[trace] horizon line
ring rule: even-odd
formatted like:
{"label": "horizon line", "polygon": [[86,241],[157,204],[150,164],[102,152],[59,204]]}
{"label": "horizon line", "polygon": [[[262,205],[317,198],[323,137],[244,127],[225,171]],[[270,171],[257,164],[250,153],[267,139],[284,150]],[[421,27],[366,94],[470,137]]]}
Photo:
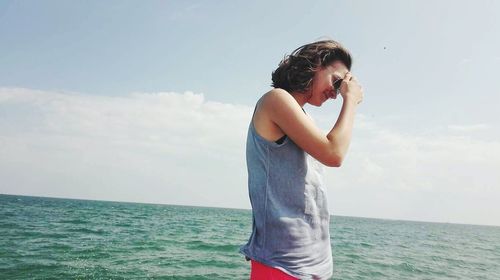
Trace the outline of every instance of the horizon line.
{"label": "horizon line", "polygon": [[[252,209],[246,208],[224,207],[211,206],[201,205],[190,205],[180,204],[164,203],[150,202],[128,201],[101,199],[80,198],[70,197],[43,196],[37,195],[15,194],[11,193],[0,193],[0,195],[11,196],[21,196],[25,197],[46,198],[56,199],[79,200],[89,201],[106,202],[116,202],[121,203],[142,204],[157,205],[176,206],[187,207],[210,208],[218,209],[241,210],[252,211]],[[423,223],[446,224],[458,225],[495,227],[500,228],[500,223],[499,225],[491,224],[474,224],[455,222],[440,222],[432,221],[412,220],[408,219],[388,218],[373,217],[361,216],[354,216],[346,215],[330,214],[331,217],[344,217],[353,218],[370,219],[390,221],[394,221]]]}

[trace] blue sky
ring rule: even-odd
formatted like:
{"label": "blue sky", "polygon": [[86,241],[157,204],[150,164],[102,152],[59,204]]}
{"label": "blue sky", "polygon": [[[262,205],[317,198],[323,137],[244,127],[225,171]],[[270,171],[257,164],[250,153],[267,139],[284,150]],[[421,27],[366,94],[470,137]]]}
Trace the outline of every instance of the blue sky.
{"label": "blue sky", "polygon": [[[244,154],[244,136],[255,101],[270,88],[270,75],[284,55],[301,45],[322,38],[335,38],[352,51],[354,58],[353,72],[365,88],[365,99],[359,109],[350,155],[341,169],[329,169],[326,177],[332,214],[416,220],[493,224],[500,220],[500,177],[496,174],[500,164],[500,131],[497,110],[500,94],[495,75],[500,65],[500,20],[495,16],[500,7],[498,1],[317,1],[307,4],[302,1],[147,1],[45,1],[41,2],[1,1],[0,6],[0,136],[3,147],[0,151],[0,193],[5,193],[248,208]],[[322,129],[329,130],[338,115],[340,102],[334,100],[320,108],[306,107]]]}

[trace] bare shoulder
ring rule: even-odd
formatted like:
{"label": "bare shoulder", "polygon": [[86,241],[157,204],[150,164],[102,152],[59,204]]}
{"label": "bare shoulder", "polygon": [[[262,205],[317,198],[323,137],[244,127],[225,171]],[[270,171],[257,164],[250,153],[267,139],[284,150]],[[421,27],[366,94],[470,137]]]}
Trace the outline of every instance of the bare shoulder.
{"label": "bare shoulder", "polygon": [[278,88],[274,88],[263,95],[260,101],[259,107],[264,111],[275,112],[281,108],[287,107],[289,108],[293,108],[297,110],[301,110],[299,105],[290,93],[285,90]]}
{"label": "bare shoulder", "polygon": [[287,102],[294,101],[293,97],[285,90],[278,88],[274,88],[263,95],[263,98],[262,98],[264,102]]}
{"label": "bare shoulder", "polygon": [[272,89],[264,95],[276,96],[274,95],[289,95],[289,94],[286,90],[279,88],[274,88]]}

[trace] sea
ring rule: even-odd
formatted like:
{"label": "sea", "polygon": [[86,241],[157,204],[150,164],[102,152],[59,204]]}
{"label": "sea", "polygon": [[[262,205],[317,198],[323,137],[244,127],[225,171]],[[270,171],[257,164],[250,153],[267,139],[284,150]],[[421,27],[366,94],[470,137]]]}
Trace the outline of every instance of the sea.
{"label": "sea", "polygon": [[[6,195],[0,195],[0,279],[249,279],[250,265],[238,251],[250,235],[252,218],[250,210],[83,200]],[[333,279],[483,279],[500,280],[500,227],[439,223],[388,220],[339,216],[332,216],[330,228],[334,267]]]}

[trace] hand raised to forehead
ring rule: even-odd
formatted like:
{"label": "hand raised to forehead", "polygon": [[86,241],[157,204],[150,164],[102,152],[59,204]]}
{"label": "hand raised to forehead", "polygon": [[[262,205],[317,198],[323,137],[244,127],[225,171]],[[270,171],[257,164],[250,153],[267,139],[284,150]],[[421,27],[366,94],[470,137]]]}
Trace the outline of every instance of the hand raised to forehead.
{"label": "hand raised to forehead", "polygon": [[357,79],[349,72],[347,72],[344,77],[341,85],[340,92],[341,95],[344,100],[351,99],[349,100],[354,100],[356,104],[358,104],[362,102],[364,95],[363,90]]}

